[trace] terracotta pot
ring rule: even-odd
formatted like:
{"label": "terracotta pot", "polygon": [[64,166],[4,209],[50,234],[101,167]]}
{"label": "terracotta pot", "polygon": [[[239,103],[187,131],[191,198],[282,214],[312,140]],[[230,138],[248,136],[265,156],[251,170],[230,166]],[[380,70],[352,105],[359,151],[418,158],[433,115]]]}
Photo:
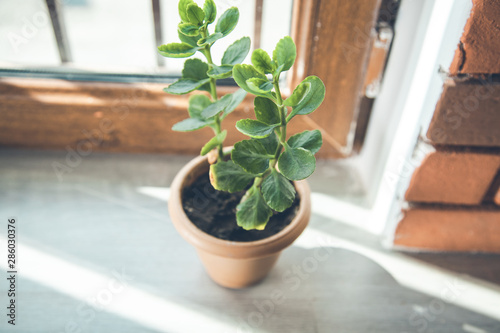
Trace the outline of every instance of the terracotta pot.
{"label": "terracotta pot", "polygon": [[202,231],[191,222],[185,213],[182,206],[182,190],[193,183],[199,176],[208,171],[209,167],[206,157],[200,157],[194,159],[184,166],[176,176],[171,186],[170,198],[168,204],[170,216],[176,229],[187,241],[195,247],[208,273],[214,281],[225,287],[232,288],[243,288],[256,283],[264,278],[274,265],[282,250],[290,245],[303,231],[307,225],[311,215],[310,190],[306,181],[293,182],[300,198],[300,205],[296,215],[292,222],[277,234],[261,240],[249,242],[238,242],[223,240],[210,235]]}

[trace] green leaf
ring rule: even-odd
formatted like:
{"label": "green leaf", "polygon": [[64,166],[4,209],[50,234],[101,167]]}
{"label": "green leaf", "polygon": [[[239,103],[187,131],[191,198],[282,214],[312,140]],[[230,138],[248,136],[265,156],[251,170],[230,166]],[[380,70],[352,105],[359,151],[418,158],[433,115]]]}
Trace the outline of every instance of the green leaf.
{"label": "green leaf", "polygon": [[188,5],[193,4],[194,4],[194,1],[192,0],[179,0],[178,7],[179,14],[182,22],[189,22],[189,19],[187,13],[187,9]]}
{"label": "green leaf", "polygon": [[225,95],[225,96],[213,103],[208,106],[202,111],[201,116],[205,118],[209,118],[215,116],[225,109],[229,104],[231,101],[232,96],[230,95]]}
{"label": "green leaf", "polygon": [[197,130],[213,124],[213,121],[210,121],[197,118],[190,118],[183,120],[173,125],[172,130],[184,132]]}
{"label": "green leaf", "polygon": [[190,37],[194,37],[199,35],[199,27],[190,23],[185,23],[181,22],[178,26],[178,31],[182,34]]}
{"label": "green leaf", "polygon": [[247,81],[252,78],[259,78],[263,80],[267,80],[266,76],[258,71],[252,66],[243,64],[238,64],[233,67],[233,77],[236,83],[243,89],[258,96],[269,97],[269,93],[261,94],[255,91],[248,86]]}
{"label": "green leaf", "polygon": [[285,64],[282,64],[278,66],[277,67],[273,74],[273,77],[278,77],[279,79],[279,76],[283,69],[284,65]]}
{"label": "green leaf", "polygon": [[198,47],[194,47],[186,43],[169,43],[171,44],[162,45],[158,47],[158,50],[161,55],[166,57],[175,58],[184,58],[192,56],[199,48]]}
{"label": "green leaf", "polygon": [[212,103],[209,97],[208,97],[204,95],[193,95],[189,98],[189,102],[188,111],[191,118],[198,118],[202,119],[203,118],[201,115],[202,111],[208,106]]}
{"label": "green leaf", "polygon": [[296,55],[296,47],[291,37],[286,36],[280,40],[277,44],[275,49],[273,53],[273,59],[278,66],[283,66],[279,72],[289,70],[295,61]]}
{"label": "green leaf", "polygon": [[199,89],[197,90],[209,92],[211,91],[210,84],[210,80],[207,80],[209,81],[205,81],[207,82],[200,87],[196,89]]}
{"label": "green leaf", "polygon": [[208,141],[203,147],[200,152],[201,156],[203,156],[210,152],[213,149],[220,145],[222,145],[227,135],[227,130],[224,130]]}
{"label": "green leaf", "polygon": [[294,148],[286,147],[284,152],[280,156],[278,160],[278,166],[280,171],[287,179],[292,180],[300,180],[304,179],[308,177],[313,173],[315,169],[316,161],[312,152],[303,148]]}
{"label": "green leaf", "polygon": [[199,59],[193,58],[194,59],[189,59],[185,61],[183,70],[182,71],[182,78],[187,79],[187,78],[191,79],[200,80],[207,79],[208,77],[207,73],[208,69],[208,64]]}
{"label": "green leaf", "polygon": [[314,154],[318,152],[321,147],[322,143],[322,136],[320,130],[313,130],[309,131],[305,131],[294,135],[289,138],[287,142],[291,148],[303,148],[310,151]]}
{"label": "green leaf", "polygon": [[257,120],[249,119],[243,119],[236,122],[236,128],[242,133],[253,138],[264,138],[268,136],[273,132],[274,128],[281,124],[277,124],[269,125]]}
{"label": "green leaf", "polygon": [[224,36],[220,33],[216,32],[216,33],[210,35],[205,38],[202,38],[198,40],[197,45],[199,46],[212,45],[214,42],[223,37]]}
{"label": "green leaf", "polygon": [[176,131],[193,131],[208,126],[215,124],[213,119],[202,119],[201,114],[202,110],[207,106],[211,104],[210,100],[207,96],[203,95],[194,95],[189,98],[189,102],[188,111],[191,118],[186,119],[176,124],[171,128]]}
{"label": "green leaf", "polygon": [[283,104],[286,106],[294,107],[300,103],[309,92],[311,88],[311,84],[308,82],[301,82],[294,90],[292,94],[292,95],[285,100]]}
{"label": "green leaf", "polygon": [[178,34],[179,38],[183,43],[193,46],[196,50],[200,50],[201,48],[202,47],[198,47],[197,42],[201,37],[201,35],[195,36],[189,36],[185,35],[178,30]]}
{"label": "green leaf", "polygon": [[270,125],[272,124],[276,124],[281,122],[277,105],[271,100],[267,98],[261,97],[256,97],[254,100],[254,109],[257,120],[265,123]]}
{"label": "green leaf", "polygon": [[274,69],[274,67],[271,61],[271,59],[268,53],[262,49],[255,49],[252,54],[251,61],[255,68],[259,71],[266,74],[268,73],[272,73]]}
{"label": "green leaf", "polygon": [[254,187],[252,187],[245,195],[242,200],[238,205],[236,209],[237,224],[245,230],[257,229],[258,230],[263,230],[273,213],[272,211],[266,203],[259,189]]}
{"label": "green leaf", "polygon": [[213,0],[205,0],[203,10],[205,14],[205,23],[208,24],[212,23],[215,21],[217,12],[216,10],[216,6]]}
{"label": "green leaf", "polygon": [[247,55],[250,49],[251,42],[249,37],[243,37],[232,44],[227,48],[222,58],[221,64],[226,65],[235,65],[243,62]]}
{"label": "green leaf", "polygon": [[192,3],[187,5],[186,10],[188,21],[193,24],[199,26],[203,25],[204,17],[205,19],[205,14],[203,10],[195,3]]}
{"label": "green leaf", "polygon": [[202,90],[208,89],[207,84],[210,80],[207,75],[208,65],[199,59],[189,59],[185,61],[183,70],[182,71],[182,78],[164,89],[164,91],[173,94],[185,94],[197,89]]}
{"label": "green leaf", "polygon": [[251,180],[255,179],[255,175],[245,172],[241,167],[237,165],[232,161],[219,161],[219,162],[210,166],[210,180],[214,188],[221,191],[227,191],[232,193],[241,191],[245,189]]}
{"label": "green leaf", "polygon": [[250,173],[257,174],[262,173],[268,169],[269,165],[269,157],[265,148],[261,143],[256,140],[243,140],[235,144],[231,154],[231,158],[233,162],[242,167],[246,171]]}
{"label": "green leaf", "polygon": [[276,134],[271,134],[265,138],[259,139],[257,139],[258,142],[262,144],[266,151],[268,155],[275,155],[276,152],[279,144],[278,138]]}
{"label": "green leaf", "polygon": [[209,80],[208,78],[203,80],[187,79],[181,79],[173,83],[167,87],[163,89],[166,92],[172,94],[176,94],[178,95],[185,94],[200,88],[205,84],[209,82],[210,78]]}
{"label": "green leaf", "polygon": [[252,78],[246,81],[247,85],[247,86],[252,90],[259,93],[260,94],[269,94],[272,89],[273,89],[273,85],[270,81],[266,79],[256,78]]}
{"label": "green leaf", "polygon": [[223,36],[225,36],[229,34],[235,27],[238,22],[239,18],[239,12],[237,8],[235,7],[231,7],[222,14],[219,18],[216,25],[215,32],[219,32],[223,34]]}
{"label": "green leaf", "polygon": [[269,207],[278,212],[282,212],[283,211],[291,206],[295,198],[296,192],[294,187],[288,179],[287,179],[273,168],[270,175],[265,178],[261,186],[262,195]]}
{"label": "green leaf", "polygon": [[235,93],[231,94],[232,96],[231,101],[224,111],[223,118],[236,109],[237,106],[241,104],[242,100],[243,101],[247,94],[247,92],[242,89],[238,89]]}
{"label": "green leaf", "polygon": [[231,65],[224,65],[220,66],[212,65],[208,72],[207,71],[208,76],[212,78],[219,79],[227,78],[231,77],[232,73],[233,66]]}
{"label": "green leaf", "polygon": [[305,88],[298,88],[302,85],[307,86],[309,85],[310,87],[307,92],[299,102],[293,107],[292,112],[288,115],[287,120],[288,121],[296,115],[305,115],[311,113],[319,107],[323,101],[325,96],[325,87],[321,79],[316,76],[310,76],[305,78],[294,91],[293,95],[297,89],[303,90]]}

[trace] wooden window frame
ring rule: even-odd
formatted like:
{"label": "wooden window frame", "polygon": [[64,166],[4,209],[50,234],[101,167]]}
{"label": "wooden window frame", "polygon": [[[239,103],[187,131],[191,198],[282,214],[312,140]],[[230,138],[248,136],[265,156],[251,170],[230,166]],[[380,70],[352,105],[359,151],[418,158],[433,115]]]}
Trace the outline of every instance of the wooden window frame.
{"label": "wooden window frame", "polygon": [[[313,198],[319,207],[328,207],[319,213],[333,220],[352,225],[369,232],[384,236],[384,244],[393,244],[396,214],[400,214],[402,191],[413,170],[407,166],[415,165],[414,150],[420,127],[426,128],[439,96],[442,85],[442,76],[436,69],[450,61],[469,15],[461,0],[444,1],[424,0],[420,1],[403,1],[399,14],[393,46],[385,74],[384,85],[374,104],[364,147],[358,155],[343,162],[358,175],[367,191],[367,199],[361,207],[343,199],[320,195]],[[89,145],[92,150],[197,154],[203,142],[211,133],[181,134],[170,132],[170,125],[186,116],[187,99],[169,96],[162,92],[163,84],[83,82],[51,80],[0,78],[0,145],[21,147],[65,149],[79,149],[85,154]],[[290,81],[307,75],[300,59],[307,59],[307,47],[297,41],[299,51],[297,76],[290,75]],[[236,111],[232,121],[241,116],[252,116],[252,102],[249,98]],[[108,117],[116,127],[107,134]],[[230,130],[230,140],[235,140],[239,134]],[[89,139],[82,131],[95,135]],[[322,151],[320,156],[333,156]],[[228,130],[233,125],[225,123]]]}
{"label": "wooden window frame", "polygon": [[[166,84],[150,83],[125,83],[69,81],[52,79],[14,78],[2,77],[0,81],[0,110],[2,117],[0,128],[0,144],[4,146],[51,149],[79,149],[93,142],[93,151],[128,152],[154,152],[188,154],[197,154],[202,144],[213,135],[209,129],[187,134],[170,131],[171,126],[186,117],[187,97],[168,95],[161,90]],[[324,145],[319,153],[319,157],[345,157],[352,153],[357,114],[373,37],[371,28],[375,25],[381,0],[358,0],[354,1],[328,0],[294,0],[291,36],[296,41],[298,57],[287,78],[287,87],[294,87],[307,75],[319,75],[325,83],[327,91],[324,103],[315,113],[300,118],[290,124],[290,134],[309,129],[319,128],[323,133]],[[228,145],[244,138],[234,127],[234,122],[242,117],[252,117],[253,98],[249,96],[225,121],[224,126],[228,131]],[[224,93],[233,91],[236,87],[221,87],[220,91]],[[291,89],[284,89],[285,94],[289,94]]]}

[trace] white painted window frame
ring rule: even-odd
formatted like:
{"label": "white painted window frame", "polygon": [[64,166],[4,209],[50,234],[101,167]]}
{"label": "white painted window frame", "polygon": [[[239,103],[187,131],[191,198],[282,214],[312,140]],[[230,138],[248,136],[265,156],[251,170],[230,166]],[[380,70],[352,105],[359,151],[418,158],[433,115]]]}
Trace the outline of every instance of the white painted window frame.
{"label": "white painted window frame", "polygon": [[[472,6],[471,0],[402,0],[395,28],[395,36],[380,93],[374,105],[364,145],[360,154],[347,162],[358,172],[367,190],[369,208],[364,208],[339,200],[335,200],[336,220],[350,224],[375,234],[384,236],[385,244],[392,245],[392,236],[398,220],[396,215],[402,209],[401,186],[407,182],[415,167],[412,163],[412,155],[422,129],[426,128],[442,90],[443,78],[439,68],[448,69]],[[329,210],[333,209],[330,202]]]}

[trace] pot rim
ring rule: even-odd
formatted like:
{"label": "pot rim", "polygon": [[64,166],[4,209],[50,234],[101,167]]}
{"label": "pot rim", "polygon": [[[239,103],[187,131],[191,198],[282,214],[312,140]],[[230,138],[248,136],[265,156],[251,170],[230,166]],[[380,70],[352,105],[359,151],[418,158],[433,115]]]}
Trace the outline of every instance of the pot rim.
{"label": "pot rim", "polygon": [[306,180],[294,181],[294,185],[300,198],[300,203],[296,214],[291,223],[284,228],[279,232],[269,237],[259,240],[247,242],[242,242],[223,240],[208,234],[197,227],[188,217],[185,213],[182,204],[182,190],[185,185],[187,177],[195,170],[209,165],[206,156],[198,156],[189,162],[178,172],[173,181],[170,190],[170,197],[168,201],[168,205],[171,219],[175,227],[182,236],[195,247],[217,255],[236,258],[253,258],[267,256],[280,251],[287,247],[300,235],[307,225],[311,214],[310,190]]}

